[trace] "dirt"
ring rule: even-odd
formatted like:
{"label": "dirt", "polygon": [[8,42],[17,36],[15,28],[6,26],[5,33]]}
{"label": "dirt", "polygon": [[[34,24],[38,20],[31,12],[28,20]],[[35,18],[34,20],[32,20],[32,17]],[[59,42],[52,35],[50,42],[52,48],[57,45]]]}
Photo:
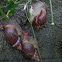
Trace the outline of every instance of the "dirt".
{"label": "dirt", "polygon": [[[46,3],[47,11],[47,20],[45,24],[41,27],[39,31],[36,31],[35,29],[35,34],[38,41],[38,46],[41,54],[42,62],[62,62],[62,17],[61,19],[62,15],[62,0],[54,0],[52,1],[53,5],[53,9],[54,23],[55,24],[54,27],[54,42],[53,39],[53,35],[52,37],[53,33],[52,27],[51,22],[52,24],[51,19],[51,14],[49,0],[41,0],[44,1]],[[39,61],[29,60],[24,58],[21,52],[21,51],[18,50],[12,47],[10,47],[12,46],[8,44],[5,39],[4,33],[5,32],[0,30],[0,62],[37,62]],[[29,21],[25,26],[24,23],[25,19],[26,21],[26,15],[24,10],[23,12],[23,6],[18,7],[16,8],[14,18],[15,16],[18,20],[18,22],[24,31],[29,32],[29,36],[30,35],[33,36],[32,30],[31,29]],[[22,2],[24,3],[27,1]],[[41,62],[40,60],[39,62]],[[28,30],[29,28],[29,31]]]}

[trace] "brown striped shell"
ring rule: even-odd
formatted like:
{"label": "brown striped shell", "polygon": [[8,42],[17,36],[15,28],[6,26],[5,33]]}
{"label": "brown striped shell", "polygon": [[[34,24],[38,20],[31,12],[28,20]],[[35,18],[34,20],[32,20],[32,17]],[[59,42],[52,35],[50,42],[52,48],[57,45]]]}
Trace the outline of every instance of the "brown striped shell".
{"label": "brown striped shell", "polygon": [[5,35],[6,39],[8,42],[9,43],[14,47],[15,47],[20,50],[21,50],[21,40],[19,36],[18,37],[18,33],[16,27],[12,25],[7,25],[3,28],[5,28]]}
{"label": "brown striped shell", "polygon": [[[24,32],[22,45],[22,50],[23,54],[26,58],[31,59],[38,61],[40,61],[39,57],[38,56],[38,55],[35,44],[33,44],[34,40],[34,38],[33,40],[30,36],[29,38],[27,31],[25,34]],[[31,41],[29,40],[32,39]],[[33,42],[32,43],[32,41],[33,41]]]}
{"label": "brown striped shell", "polygon": [[22,50],[23,54],[25,57],[30,59],[34,54],[35,52],[34,46],[28,42],[27,41],[23,41],[22,44]]}

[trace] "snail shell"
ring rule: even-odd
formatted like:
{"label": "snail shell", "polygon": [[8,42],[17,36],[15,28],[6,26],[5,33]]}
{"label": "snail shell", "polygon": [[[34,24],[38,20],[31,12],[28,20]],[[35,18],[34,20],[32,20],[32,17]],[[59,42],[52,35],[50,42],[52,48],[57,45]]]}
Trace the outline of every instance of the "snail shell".
{"label": "snail shell", "polygon": [[23,41],[22,44],[22,48],[23,56],[24,54],[25,58],[32,59],[37,61],[41,61],[40,60],[38,56],[37,51],[34,47],[30,42],[26,40],[27,41]]}
{"label": "snail shell", "polygon": [[15,47],[20,50],[21,50],[21,40],[19,36],[18,37],[18,33],[16,27],[12,25],[7,25],[3,28],[5,28],[5,35],[6,39],[8,42],[9,43],[14,47]]}
{"label": "snail shell", "polygon": [[33,26],[37,29],[46,22],[47,15],[46,14],[46,8],[45,3],[44,3],[40,1],[35,3],[32,5],[32,14],[30,18],[30,20],[33,24]]}
{"label": "snail shell", "polygon": [[28,33],[26,32],[24,32],[23,37],[22,47],[22,51],[25,57],[27,58],[31,58],[35,52],[34,46],[29,43],[28,40]]}
{"label": "snail shell", "polygon": [[34,46],[28,42],[27,41],[23,41],[22,44],[22,51],[24,55],[26,58],[30,58],[34,55],[35,51]]}

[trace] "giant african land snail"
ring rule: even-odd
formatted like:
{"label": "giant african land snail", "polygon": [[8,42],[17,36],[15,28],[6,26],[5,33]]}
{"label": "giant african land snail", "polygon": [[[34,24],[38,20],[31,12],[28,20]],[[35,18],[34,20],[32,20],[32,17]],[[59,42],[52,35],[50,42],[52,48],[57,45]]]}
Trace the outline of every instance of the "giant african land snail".
{"label": "giant african land snail", "polygon": [[14,47],[15,47],[20,50],[21,50],[21,39],[18,35],[18,33],[16,27],[12,25],[6,25],[5,28],[5,35],[6,39],[8,42],[9,43]]}
{"label": "giant african land snail", "polygon": [[29,13],[30,11],[30,20],[35,28],[36,29],[38,30],[40,26],[44,24],[46,21],[47,16],[46,13],[46,8],[45,3],[39,1],[39,2],[34,3],[30,9]]}
{"label": "giant african land snail", "polygon": [[[39,57],[38,56],[37,50],[34,46],[31,41],[28,41],[28,36],[29,38],[28,33],[24,33],[22,45],[22,50],[23,54],[26,58],[33,59],[39,61],[40,61]],[[34,42],[33,41],[33,43],[34,43]]]}

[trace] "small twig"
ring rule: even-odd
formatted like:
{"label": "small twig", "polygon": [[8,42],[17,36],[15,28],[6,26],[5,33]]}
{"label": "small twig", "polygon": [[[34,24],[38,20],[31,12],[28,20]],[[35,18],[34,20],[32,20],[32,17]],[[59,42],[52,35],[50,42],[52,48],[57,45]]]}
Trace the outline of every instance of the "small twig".
{"label": "small twig", "polygon": [[24,6],[26,4],[20,4],[17,6]]}
{"label": "small twig", "polygon": [[18,1],[20,2],[15,1],[14,3],[16,4],[20,4],[23,0]]}
{"label": "small twig", "polygon": [[32,22],[30,22],[30,16],[28,11],[28,7],[27,6],[27,11],[26,12],[27,18],[30,23],[33,34],[35,40],[36,46],[37,44],[37,48],[39,55],[39,57],[41,61],[42,62],[41,56],[38,46],[36,39],[35,33],[32,25]]}
{"label": "small twig", "polygon": [[5,6],[0,6],[0,8],[4,8],[8,6],[7,5]]}
{"label": "small twig", "polygon": [[2,10],[0,7],[0,12],[3,17],[7,19],[5,20],[9,20],[9,19]]}
{"label": "small twig", "polygon": [[8,10],[6,17],[7,15],[7,18],[11,10]]}
{"label": "small twig", "polygon": [[52,33],[54,45],[54,51],[55,51],[58,62],[60,62],[59,55],[57,52],[56,43],[56,41],[54,35],[54,26],[53,15],[52,5],[52,1],[50,0],[50,3],[51,11],[52,23]]}
{"label": "small twig", "polygon": [[0,17],[0,21],[4,18],[3,16],[1,19]]}
{"label": "small twig", "polygon": [[32,1],[33,0],[28,0],[28,3],[27,1],[26,5]]}

